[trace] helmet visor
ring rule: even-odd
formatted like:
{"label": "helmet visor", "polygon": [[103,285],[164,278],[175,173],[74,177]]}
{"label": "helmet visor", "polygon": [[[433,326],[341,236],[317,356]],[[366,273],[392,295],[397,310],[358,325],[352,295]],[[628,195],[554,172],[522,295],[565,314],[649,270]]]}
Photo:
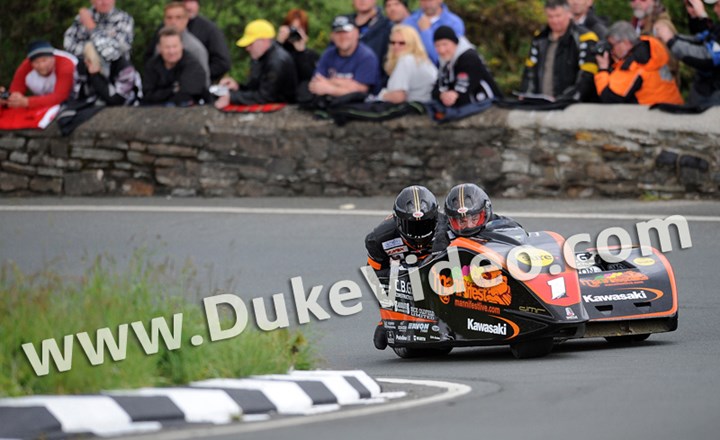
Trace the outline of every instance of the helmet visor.
{"label": "helmet visor", "polygon": [[417,220],[399,219],[399,226],[402,233],[407,237],[413,239],[421,239],[431,237],[436,225],[436,219]]}
{"label": "helmet visor", "polygon": [[451,229],[458,234],[462,234],[473,230],[483,226],[485,224],[486,216],[485,209],[480,212],[475,214],[469,214],[456,217],[450,217],[449,221]]}

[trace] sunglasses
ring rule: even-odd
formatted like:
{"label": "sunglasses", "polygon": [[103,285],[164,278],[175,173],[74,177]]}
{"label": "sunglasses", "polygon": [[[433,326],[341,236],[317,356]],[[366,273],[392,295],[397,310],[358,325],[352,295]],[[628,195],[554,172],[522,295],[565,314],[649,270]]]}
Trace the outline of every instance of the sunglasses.
{"label": "sunglasses", "polygon": [[396,45],[403,46],[407,43],[404,41],[396,41],[390,40],[390,45]]}

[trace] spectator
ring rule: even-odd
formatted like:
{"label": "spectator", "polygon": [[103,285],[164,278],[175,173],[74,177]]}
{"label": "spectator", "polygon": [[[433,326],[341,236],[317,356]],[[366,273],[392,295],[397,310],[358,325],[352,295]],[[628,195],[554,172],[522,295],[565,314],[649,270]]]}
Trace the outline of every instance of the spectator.
{"label": "spectator", "polygon": [[607,32],[607,25],[595,14],[593,6],[594,0],[568,0],[569,5],[573,16],[573,20],[575,24],[584,26],[595,33],[601,40],[605,39]]}
{"label": "spectator", "polygon": [[407,0],[385,0],[384,3],[385,14],[388,19],[394,24],[400,24],[410,16],[409,6]]}
{"label": "spectator", "polygon": [[186,28],[206,47],[209,57],[210,78],[213,83],[218,82],[230,69],[231,65],[230,52],[224,35],[220,29],[211,21],[205,17],[199,14],[199,2],[196,0],[185,0],[184,3],[189,15],[189,22]]}
{"label": "spectator", "polygon": [[440,73],[436,84],[432,92],[433,99],[440,102],[447,107],[457,107],[493,99],[502,95],[500,91],[476,50],[465,37],[458,37],[449,26],[441,26],[435,32],[434,38],[436,50],[440,60]]}
{"label": "spectator", "polygon": [[584,27],[573,23],[567,0],[547,0],[544,9],[548,26],[533,38],[528,58],[527,58],[520,91],[524,94],[537,94],[547,96],[552,100],[597,101],[593,79],[597,66],[591,52],[598,39],[596,34]]}
{"label": "spectator", "polygon": [[[671,23],[661,20],[656,21],[653,32],[668,46],[675,57],[695,69],[696,73],[689,92],[688,103],[695,106],[720,105],[720,24],[714,24],[709,19],[701,0],[690,0],[686,6],[692,22],[691,29],[699,30],[706,28],[694,36],[678,35]],[[715,13],[720,17],[720,1],[704,0],[709,4],[713,4]]]}
{"label": "spectator", "polygon": [[82,56],[89,42],[92,50],[98,53],[104,72],[109,72],[109,64],[121,57],[129,58],[134,36],[134,19],[125,12],[115,8],[115,0],[91,0],[92,7],[88,9],[84,7],[80,9],[78,15],[72,24],[66,31],[64,35],[64,49],[77,57]]}
{"label": "spectator", "polygon": [[[353,0],[353,7],[355,11],[351,16],[360,33],[360,41],[372,50],[375,54],[379,63],[378,68],[381,69],[380,65],[384,60],[388,50],[388,42],[392,23],[382,14],[381,9],[376,3],[376,0]],[[385,73],[380,69],[381,74]]]}
{"label": "spectator", "polygon": [[[9,89],[10,96],[6,99],[0,99],[0,106],[11,108],[26,108],[33,109],[43,107],[49,107],[60,104],[68,99],[71,95],[76,78],[75,67],[78,61],[72,54],[54,49],[47,41],[34,41],[29,45],[27,58],[22,62],[16,71]],[[34,96],[25,96],[29,90]]]}
{"label": "spectator", "polygon": [[97,105],[119,106],[136,104],[141,95],[142,85],[140,75],[131,63],[125,57],[121,57],[110,64],[110,70],[108,76],[101,74],[101,64],[99,59],[95,58],[93,52],[86,50],[82,62],[78,63],[77,67],[79,80],[78,101],[93,102]]}
{"label": "spectator", "polygon": [[432,98],[431,94],[437,78],[437,68],[429,59],[418,34],[413,27],[401,24],[393,26],[390,37],[390,48],[387,60],[385,64],[385,70],[389,76],[387,87],[379,94],[379,98],[384,101],[394,103],[400,103],[408,101],[429,102]]}
{"label": "spectator", "polygon": [[242,38],[237,41],[237,45],[247,51],[252,60],[249,80],[244,84],[240,85],[234,79],[227,77],[220,80],[220,84],[229,88],[231,94],[219,97],[215,104],[216,108],[224,108],[230,103],[238,105],[295,102],[295,95],[298,81],[295,66],[291,57],[275,40],[276,35],[273,25],[265,20],[255,20],[247,24]]}
{"label": "spectator", "polygon": [[314,50],[307,48],[308,34],[309,25],[307,13],[301,9],[291,9],[287,14],[282,24],[278,30],[277,40],[282,46],[291,56],[295,64],[299,83],[307,83],[311,80],[319,58],[319,54]]}
{"label": "spectator", "polygon": [[670,57],[664,45],[656,37],[646,36],[638,36],[633,25],[625,21],[618,21],[610,27],[607,40],[612,47],[611,51],[615,62],[610,66],[610,53],[606,52],[596,56],[599,69],[595,82],[601,101],[607,103],[634,103],[649,105],[660,103],[673,104],[683,104],[683,100],[672,76],[668,64]]}
{"label": "spectator", "polygon": [[633,17],[631,22],[635,29],[638,35],[652,35],[653,25],[659,19],[671,21],[670,17],[665,8],[660,0],[630,0],[631,7],[633,11]]}
{"label": "spectator", "polygon": [[314,76],[309,85],[309,91],[315,95],[336,97],[354,93],[371,93],[379,86],[379,73],[378,60],[372,50],[359,41],[359,31],[351,17],[342,15],[333,19],[331,39],[333,44],[328,47],[322,55],[318,63]]}
{"label": "spectator", "polygon": [[[199,39],[187,30],[189,19],[189,15],[183,2],[173,1],[164,5],[163,27],[171,27],[176,29],[179,33],[181,37],[184,51],[194,57],[201,65],[206,73],[206,84],[210,85],[210,77],[209,56],[206,48]],[[158,53],[158,34],[156,33],[145,53],[145,62]]]}
{"label": "spectator", "polygon": [[434,64],[438,65],[438,55],[435,49],[433,38],[435,31],[441,26],[447,26],[451,28],[458,37],[464,36],[465,32],[465,27],[462,19],[449,10],[442,0],[420,0],[420,9],[414,11],[403,23],[413,26],[419,33],[429,57]]}
{"label": "spectator", "polygon": [[143,103],[148,104],[175,106],[186,106],[203,103],[209,96],[203,68],[196,59],[183,50],[181,35],[175,28],[165,27],[159,31],[158,54],[149,60],[145,67],[145,72],[143,92]]}

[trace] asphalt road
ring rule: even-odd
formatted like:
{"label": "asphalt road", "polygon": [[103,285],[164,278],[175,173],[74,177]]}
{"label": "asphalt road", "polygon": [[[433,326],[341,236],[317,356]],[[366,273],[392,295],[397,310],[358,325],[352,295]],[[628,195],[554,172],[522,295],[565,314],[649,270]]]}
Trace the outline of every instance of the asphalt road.
{"label": "asphalt road", "polygon": [[[372,437],[433,438],[551,438],[716,439],[720,421],[720,380],[717,373],[720,362],[720,275],[717,246],[720,242],[720,204],[716,202],[558,201],[495,201],[496,212],[513,214],[529,230],[551,229],[564,235],[587,233],[594,237],[606,227],[622,227],[632,232],[637,217],[680,214],[691,218],[692,249],[679,250],[677,241],[672,252],[665,254],[675,268],[680,302],[680,326],[676,332],[652,336],[646,343],[628,347],[613,347],[598,339],[567,342],[543,359],[517,361],[505,347],[458,349],[445,358],[432,360],[400,360],[390,351],[376,351],[370,339],[377,319],[377,306],[358,269],[365,263],[363,236],[383,218],[380,212],[391,206],[391,199],[237,199],[233,200],[161,199],[124,200],[62,199],[0,200],[0,262],[15,261],[22,270],[33,271],[49,264],[64,273],[80,273],[90,258],[102,253],[123,262],[138,248],[145,248],[158,262],[167,258],[181,265],[190,260],[198,269],[196,296],[208,296],[219,290],[234,293],[246,299],[283,292],[291,305],[290,278],[301,276],[306,289],[322,284],[321,303],[332,317],[303,326],[317,343],[323,367],[363,369],[373,376],[447,380],[472,386],[474,391],[453,401],[402,411],[243,434],[244,438],[271,439],[309,439],[341,437],[348,440]],[[362,312],[348,317],[333,315],[326,301],[330,285],[341,280],[351,280],[363,288]],[[92,206],[140,206],[149,211],[97,211]],[[171,207],[197,207],[196,212],[180,212]],[[338,212],[333,209],[351,203],[356,209]],[[62,206],[65,210],[48,212],[47,205]],[[264,213],[243,208],[271,208]],[[88,212],[68,208],[82,204]],[[212,207],[216,212],[204,212],[203,207]]]}

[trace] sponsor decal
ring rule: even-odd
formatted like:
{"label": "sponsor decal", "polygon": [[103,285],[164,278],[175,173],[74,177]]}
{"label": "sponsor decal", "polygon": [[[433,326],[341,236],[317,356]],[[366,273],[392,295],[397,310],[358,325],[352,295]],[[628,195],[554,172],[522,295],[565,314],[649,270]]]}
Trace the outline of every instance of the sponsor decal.
{"label": "sponsor decal", "polygon": [[440,329],[439,326],[435,325],[434,324],[431,328],[432,331],[435,332],[439,332]]}
{"label": "sponsor decal", "polygon": [[507,336],[507,324],[505,323],[492,324],[476,322],[473,318],[467,318],[467,326],[468,330],[497,335]]}
{"label": "sponsor decal", "polygon": [[545,309],[528,306],[519,306],[517,310],[533,314],[540,314],[544,315],[549,314]]}
{"label": "sponsor decal", "polygon": [[587,303],[609,302],[622,301],[628,301],[645,300],[654,301],[665,295],[661,290],[645,288],[636,290],[628,289],[628,292],[608,294],[604,295],[583,295],[583,300]]}
{"label": "sponsor decal", "polygon": [[410,314],[414,317],[420,318],[428,320],[435,321],[436,317],[435,312],[431,310],[411,306],[410,310],[411,312]]}
{"label": "sponsor decal", "polygon": [[438,336],[434,335],[429,335],[429,339],[432,340],[440,341],[442,339]]}
{"label": "sponsor decal", "polygon": [[553,263],[555,259],[549,252],[540,249],[534,248],[536,249],[529,249],[518,254],[516,259],[520,262],[529,266],[531,265],[544,267],[548,266]]}
{"label": "sponsor decal", "polygon": [[575,320],[579,318],[577,316],[574,312],[571,307],[566,307],[565,310],[567,319]]}
{"label": "sponsor decal", "polygon": [[403,332],[403,333],[407,332],[407,325],[404,321],[402,324],[397,327],[397,329],[399,332]]}
{"label": "sponsor decal", "polygon": [[426,323],[410,322],[407,327],[409,331],[410,330],[421,331],[419,332],[426,333],[431,325],[428,323]]}
{"label": "sponsor decal", "polygon": [[[457,299],[465,299],[473,301],[478,301],[506,306],[510,305],[512,301],[512,296],[510,288],[507,282],[507,276],[503,275],[501,271],[496,271],[484,272],[478,267],[472,267],[472,274],[470,266],[463,266],[462,268],[464,287],[464,292],[455,292],[454,297]],[[501,276],[502,282],[492,287],[481,287],[475,284],[473,280],[473,273],[476,278],[481,277],[488,281],[494,280],[496,277]],[[439,282],[444,288],[451,287],[453,282],[452,277],[440,274],[435,280]],[[444,304],[449,304],[451,296],[446,296],[440,295],[440,301]],[[439,291],[441,289],[437,288],[433,290]]]}
{"label": "sponsor decal", "polygon": [[386,249],[386,254],[390,256],[403,253],[405,252],[409,252],[409,248],[406,246],[402,246],[400,247],[394,248],[387,250]]}
{"label": "sponsor decal", "polygon": [[405,335],[396,335],[395,340],[399,341],[403,341],[405,342],[409,341],[409,337]]}
{"label": "sponsor decal", "polygon": [[[395,279],[395,289],[396,293],[401,293],[412,294],[412,289],[411,282],[408,280]],[[409,299],[413,299],[411,295]]]}
{"label": "sponsor decal", "polygon": [[394,321],[386,320],[384,322],[385,329],[394,329],[396,328],[395,323]]}
{"label": "sponsor decal", "polygon": [[408,303],[396,302],[395,305],[395,312],[399,312],[410,315],[410,306]]}
{"label": "sponsor decal", "polygon": [[608,273],[604,273],[593,278],[581,279],[580,282],[583,286],[594,288],[605,286],[624,284],[638,284],[648,280],[647,276],[641,273],[634,271],[617,271],[619,272]]}
{"label": "sponsor decal", "polygon": [[655,264],[656,263],[655,259],[654,259],[650,257],[638,257],[633,260],[633,264],[640,266],[650,266]]}
{"label": "sponsor decal", "polygon": [[425,214],[421,211],[416,211],[413,213],[413,217],[417,219],[419,219],[423,217],[424,215]]}
{"label": "sponsor decal", "polygon": [[403,246],[404,243],[403,243],[401,238],[395,238],[395,239],[388,241],[383,242],[382,245],[383,249],[386,250],[397,247],[402,246]]}
{"label": "sponsor decal", "polygon": [[490,314],[500,314],[500,308],[498,307],[485,304],[473,301],[460,299],[455,298],[454,306],[474,310]]}
{"label": "sponsor decal", "polygon": [[389,343],[394,343],[395,339],[395,333],[392,331],[388,331],[387,334],[387,338]]}
{"label": "sponsor decal", "polygon": [[414,341],[418,341],[422,342],[426,341],[426,337],[415,335],[413,335],[413,339]]}
{"label": "sponsor decal", "polygon": [[580,274],[602,273],[602,269],[594,265],[593,265],[578,270],[579,275]]}

